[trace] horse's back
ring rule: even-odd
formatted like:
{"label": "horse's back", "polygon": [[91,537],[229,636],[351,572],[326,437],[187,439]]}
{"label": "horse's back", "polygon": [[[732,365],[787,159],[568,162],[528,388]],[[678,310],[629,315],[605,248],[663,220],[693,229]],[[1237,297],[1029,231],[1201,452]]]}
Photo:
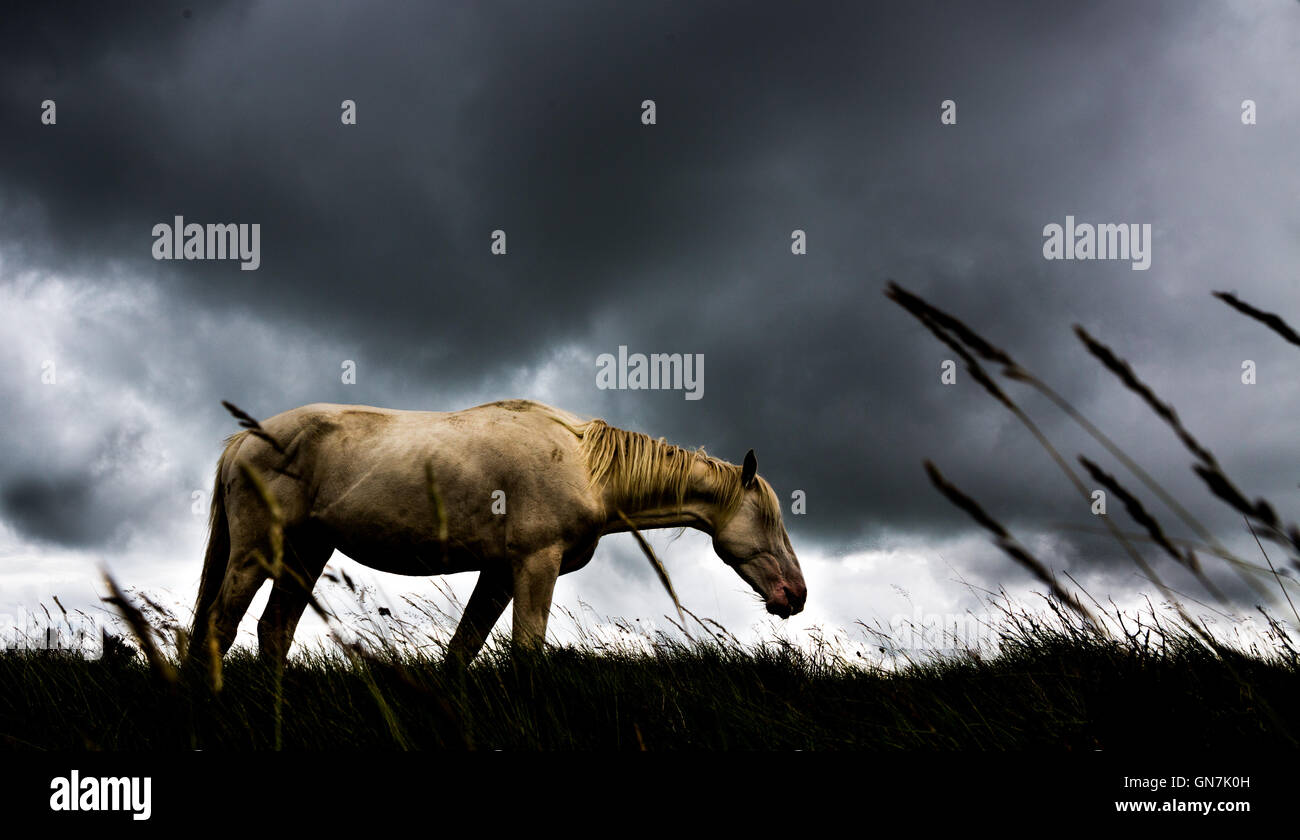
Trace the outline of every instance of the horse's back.
{"label": "horse's back", "polygon": [[388,408],[356,404],[313,403],[283,412],[268,419],[261,425],[270,431],[278,427],[297,433],[304,427],[346,431],[352,434],[381,434],[396,422],[405,430],[427,428],[436,431],[440,425],[448,427],[478,426],[496,421],[529,421],[540,427],[555,422],[571,429],[585,423],[585,419],[566,411],[533,400],[513,399],[492,402],[465,409],[445,412]]}
{"label": "horse's back", "polygon": [[573,461],[578,451],[579,438],[575,431],[583,418],[540,403],[526,400],[505,400],[456,411],[442,412],[393,409],[370,406],[323,403],[310,404],[276,415],[261,425],[288,449],[297,450],[303,458],[344,475],[359,468],[372,469],[388,461],[387,470],[424,472],[424,463],[432,459],[436,473],[454,476],[477,471],[484,480],[503,477],[518,470]]}

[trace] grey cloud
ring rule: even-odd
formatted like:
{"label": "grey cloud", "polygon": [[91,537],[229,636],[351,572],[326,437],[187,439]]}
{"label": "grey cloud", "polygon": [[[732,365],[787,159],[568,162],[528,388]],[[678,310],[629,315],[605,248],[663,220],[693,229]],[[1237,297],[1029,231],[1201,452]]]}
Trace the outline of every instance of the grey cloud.
{"label": "grey cloud", "polygon": [[[1132,359],[1254,492],[1293,498],[1296,468],[1290,450],[1289,350],[1209,297],[1219,287],[1282,313],[1293,307],[1300,101],[1291,85],[1300,59],[1279,33],[1300,25],[1295,6],[1248,13],[1207,3],[929,3],[887,7],[688,4],[674,9],[492,3],[452,8],[234,4],[106,12],[92,4],[70,24],[48,6],[28,6],[0,29],[0,215],[6,271],[33,268],[93,278],[106,271],[161,290],[169,329],[136,335],[138,353],[185,358],[186,390],[168,379],[152,397],[195,428],[176,487],[200,481],[225,422],[216,403],[226,397],[263,416],[314,399],[450,409],[465,396],[537,396],[492,392],[565,346],[577,351],[556,364],[576,409],[736,460],[751,446],[779,491],[806,490],[810,514],[789,519],[794,536],[841,550],[908,532],[947,537],[971,526],[931,490],[919,465],[927,457],[1011,526],[1031,531],[1091,522],[1048,458],[1017,423],[968,382],[941,387],[938,363],[952,355],[881,293],[890,277],[964,318],[1033,368],[1149,465],[1216,528],[1240,530],[1196,483],[1177,444],[1086,356],[1068,330],[1079,321]],[[1043,261],[1040,230],[1069,213],[1086,220],[1151,222],[1156,232],[1154,267]],[[695,404],[670,393],[594,391],[594,358],[622,344],[644,351],[704,353],[707,398]],[[262,268],[150,260],[150,227],[179,213],[194,221],[262,224]],[[24,532],[78,543],[106,537],[102,529],[59,531],[51,492],[26,463],[0,469],[5,517]],[[198,318],[284,333],[274,359],[248,355],[274,341],[234,345],[185,326]],[[1043,401],[1010,385],[1068,457],[1097,448]],[[125,346],[89,332],[81,340],[104,353],[103,375],[148,390]],[[1126,570],[1115,548],[1078,536],[1063,557]],[[96,422],[27,404],[12,422],[35,426]],[[1233,374],[1242,358],[1256,359],[1269,377],[1247,395]],[[343,357],[361,361],[363,387],[341,387],[334,372]],[[1261,101],[1261,125],[1242,128],[1237,106],[1248,95]],[[45,97],[59,101],[57,129],[34,119]],[[509,255],[492,257],[487,235],[499,227],[509,234]],[[341,99],[357,100],[359,125],[338,125]],[[939,126],[939,102],[957,100],[959,124]],[[792,229],[809,231],[809,255],[789,254]],[[639,103],[656,99],[660,124],[640,126]]]}

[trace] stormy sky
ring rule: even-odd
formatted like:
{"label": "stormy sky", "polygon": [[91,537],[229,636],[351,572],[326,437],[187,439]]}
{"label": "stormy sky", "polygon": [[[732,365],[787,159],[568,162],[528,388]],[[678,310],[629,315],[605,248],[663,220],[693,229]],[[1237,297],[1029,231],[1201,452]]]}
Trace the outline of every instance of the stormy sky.
{"label": "stormy sky", "polygon": [[[1300,3],[1249,3],[387,3],[35,4],[8,8],[0,26],[0,415],[0,614],[50,597],[91,604],[102,564],[129,584],[189,602],[198,579],[212,469],[234,422],[219,405],[226,398],[260,418],[317,400],[445,411],[503,398],[534,398],[738,462],[750,446],[782,499],[804,490],[808,513],[785,518],[809,579],[809,609],[794,628],[972,609],[980,587],[1030,591],[1036,585],[931,487],[920,465],[928,457],[1055,569],[1068,571],[1095,596],[1129,600],[1151,590],[1116,544],[1089,534],[1099,523],[1030,433],[958,368],[956,385],[941,383],[941,364],[954,355],[882,293],[891,279],[960,317],[1008,351],[1099,425],[1231,547],[1249,550],[1242,519],[1207,494],[1170,431],[1086,353],[1069,328],[1078,322],[1127,358],[1250,494],[1295,511],[1300,460],[1293,433],[1300,390],[1298,349],[1209,296],[1221,288],[1300,323]],[[561,580],[556,602],[629,617],[662,615],[666,600],[630,541],[609,538],[588,570]],[[743,628],[764,618],[701,536],[656,537],[685,603]],[[260,224],[260,267],[243,272],[236,261],[155,261],[152,228],[180,214],[189,222]],[[625,344],[631,352],[703,354],[705,395],[596,388],[596,358]],[[1043,227],[1076,221],[1151,225],[1151,263],[1045,260]],[[1005,387],[1068,458],[1086,452],[1136,490],[1141,486],[1048,401],[1009,381]],[[376,575],[337,555],[333,563],[397,593],[429,582]],[[1151,551],[1152,563],[1178,589],[1206,598],[1187,575]],[[1247,606],[1259,597],[1208,561],[1219,583]],[[1190,532],[1142,489],[1149,507],[1176,536]],[[807,253],[792,254],[793,230],[806,232]],[[1242,361],[1256,362],[1256,384],[1242,384]],[[1110,514],[1126,531],[1135,527],[1112,499]],[[341,121],[343,100],[356,102],[356,124]],[[507,253],[492,253],[494,230],[506,232]],[[343,361],[356,362],[356,383],[342,382]]]}

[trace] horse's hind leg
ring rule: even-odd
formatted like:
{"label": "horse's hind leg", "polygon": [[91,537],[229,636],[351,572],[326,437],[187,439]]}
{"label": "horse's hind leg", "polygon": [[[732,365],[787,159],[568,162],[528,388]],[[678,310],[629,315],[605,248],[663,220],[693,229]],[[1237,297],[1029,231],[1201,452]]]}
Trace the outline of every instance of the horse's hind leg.
{"label": "horse's hind leg", "polygon": [[271,524],[262,501],[244,496],[234,500],[230,517],[230,556],[225,575],[211,613],[213,635],[218,645],[220,655],[224,656],[235,641],[238,626],[257,591],[269,576],[267,566],[272,562],[272,550],[269,537]]}
{"label": "horse's hind leg", "polygon": [[269,575],[253,555],[253,550],[232,549],[232,556],[212,613],[213,635],[217,642],[220,653],[223,657],[233,644],[239,624],[258,589]]}
{"label": "horse's hind leg", "polygon": [[285,570],[275,583],[258,625],[259,654],[269,661],[282,663],[286,660],[298,622],[309,604],[311,593],[333,551],[333,547],[322,539],[305,531],[286,534],[284,553]]}

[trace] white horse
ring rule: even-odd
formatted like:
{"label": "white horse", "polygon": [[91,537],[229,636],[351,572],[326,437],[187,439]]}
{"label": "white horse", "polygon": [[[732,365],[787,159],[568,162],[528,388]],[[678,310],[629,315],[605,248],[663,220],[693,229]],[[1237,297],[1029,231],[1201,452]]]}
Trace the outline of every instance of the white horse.
{"label": "white horse", "polygon": [[[268,562],[282,538],[283,565],[293,573],[278,576],[258,626],[259,650],[268,658],[284,660],[313,588],[334,549],[377,570],[415,576],[479,570],[479,577],[447,654],[466,664],[479,652],[492,627],[513,598],[513,641],[518,645],[542,645],[556,578],[588,564],[602,535],[630,529],[624,516],[638,529],[690,526],[711,534],[715,550],[763,599],[768,612],[785,618],[803,609],[807,590],[772,487],[758,475],[752,449],[741,467],[531,401],[510,400],[454,412],[405,411],[361,406],[314,404],[287,411],[229,439],[218,465],[211,510],[211,529],[196,606],[190,649],[203,654],[213,639],[224,656],[256,591],[269,578]],[[268,497],[278,505],[278,517],[268,506]]]}

